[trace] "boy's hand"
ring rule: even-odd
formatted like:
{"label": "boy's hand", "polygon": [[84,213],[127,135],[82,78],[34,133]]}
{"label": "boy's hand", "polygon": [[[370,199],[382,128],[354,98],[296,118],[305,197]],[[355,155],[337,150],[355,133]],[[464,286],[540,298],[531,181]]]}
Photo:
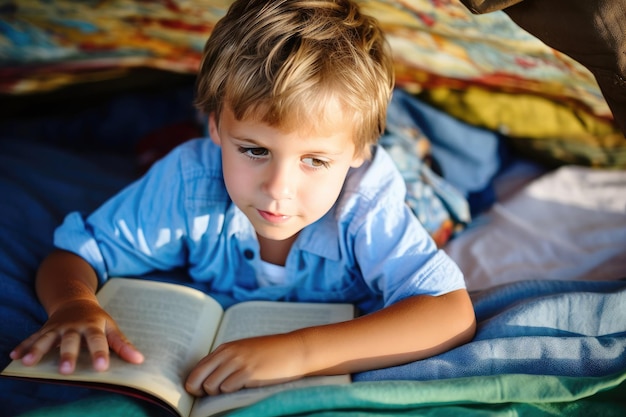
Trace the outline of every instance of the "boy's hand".
{"label": "boy's hand", "polygon": [[304,352],[302,340],[294,333],[257,337],[239,340],[223,344],[214,351],[202,359],[194,368],[188,376],[185,387],[188,392],[195,396],[212,395],[236,391],[243,388],[256,387],[290,381],[304,376]]}
{"label": "boy's hand", "polygon": [[11,359],[21,359],[23,364],[29,366],[37,364],[46,353],[58,346],[60,351],[59,373],[64,374],[70,374],[74,372],[77,358],[83,341],[85,342],[91,355],[94,369],[101,372],[109,368],[109,347],[123,359],[131,363],[141,363],[144,359],[142,354],[128,341],[112,318],[93,300],[76,300],[63,305],[54,312],[42,328],[18,345],[10,354]]}

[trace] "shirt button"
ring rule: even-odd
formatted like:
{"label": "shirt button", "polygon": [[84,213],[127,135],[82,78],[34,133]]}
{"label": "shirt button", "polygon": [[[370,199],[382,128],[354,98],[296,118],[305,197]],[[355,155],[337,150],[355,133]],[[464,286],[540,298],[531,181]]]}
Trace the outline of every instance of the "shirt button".
{"label": "shirt button", "polygon": [[254,251],[250,249],[245,249],[243,253],[244,257],[248,260],[252,260],[254,257]]}

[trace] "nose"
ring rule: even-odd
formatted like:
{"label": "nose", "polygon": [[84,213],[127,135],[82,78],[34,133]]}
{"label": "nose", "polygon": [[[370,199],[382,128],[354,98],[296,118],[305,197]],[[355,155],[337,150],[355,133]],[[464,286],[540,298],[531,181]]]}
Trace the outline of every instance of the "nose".
{"label": "nose", "polygon": [[268,166],[263,183],[263,191],[274,200],[288,199],[292,198],[295,193],[297,178],[297,169],[294,169],[286,163],[273,162]]}

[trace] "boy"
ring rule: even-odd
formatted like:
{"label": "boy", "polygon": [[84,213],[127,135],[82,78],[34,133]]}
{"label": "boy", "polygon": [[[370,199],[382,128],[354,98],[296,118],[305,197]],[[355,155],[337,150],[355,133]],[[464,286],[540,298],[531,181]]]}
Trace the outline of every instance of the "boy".
{"label": "boy", "polygon": [[436,246],[404,203],[404,182],[387,154],[375,144],[382,132],[393,82],[393,71],[388,47],[374,19],[361,14],[352,0],[238,0],[216,26],[206,46],[197,84],[197,104],[208,116],[210,138],[194,140],[180,146],[156,164],[144,177],[121,192],[87,218],[72,212],[54,234],[57,250],[44,259],[36,278],[36,291],[49,316],[47,323],[10,354],[31,366],[56,345],[60,347],[60,373],[72,373],[82,339],[86,342],[96,370],[107,370],[110,348],[129,363],[141,363],[143,358],[98,304],[94,294],[99,284],[111,275],[135,275],[185,266],[193,280],[205,282],[212,292],[228,294],[237,299],[268,299],[354,303],[367,314],[348,322],[226,343],[200,361],[188,375],[185,388],[194,395],[214,394],[296,379],[307,375],[349,373],[406,363],[443,352],[471,339],[475,330],[474,312],[460,270]]}

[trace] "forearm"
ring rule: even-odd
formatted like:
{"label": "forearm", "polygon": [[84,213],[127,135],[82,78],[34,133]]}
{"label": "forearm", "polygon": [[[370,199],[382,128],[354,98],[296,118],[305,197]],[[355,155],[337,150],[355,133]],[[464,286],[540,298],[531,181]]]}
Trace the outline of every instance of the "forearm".
{"label": "forearm", "polygon": [[60,305],[76,300],[95,300],[95,294],[98,284],[97,276],[91,266],[79,256],[69,252],[60,250],[55,250],[46,257],[38,269],[35,284],[36,292],[39,300],[50,316]]}
{"label": "forearm", "polygon": [[451,349],[470,340],[475,334],[475,317],[472,305],[466,291],[461,290],[437,297],[419,296],[404,300],[377,312],[346,322],[331,325],[305,329],[297,334],[305,351],[304,358],[305,373],[309,375],[350,373],[396,365],[426,358]]}
{"label": "forearm", "polygon": [[397,365],[431,356],[450,349],[471,339],[475,330],[475,319],[473,307],[466,291],[462,290],[438,297],[419,296],[404,300],[373,314],[344,322],[307,328],[283,334],[270,335],[238,340],[223,344],[200,361],[189,374],[185,386],[186,390],[193,395],[216,394],[235,391],[247,387],[256,387],[283,382],[311,375],[326,375],[350,373]]}

